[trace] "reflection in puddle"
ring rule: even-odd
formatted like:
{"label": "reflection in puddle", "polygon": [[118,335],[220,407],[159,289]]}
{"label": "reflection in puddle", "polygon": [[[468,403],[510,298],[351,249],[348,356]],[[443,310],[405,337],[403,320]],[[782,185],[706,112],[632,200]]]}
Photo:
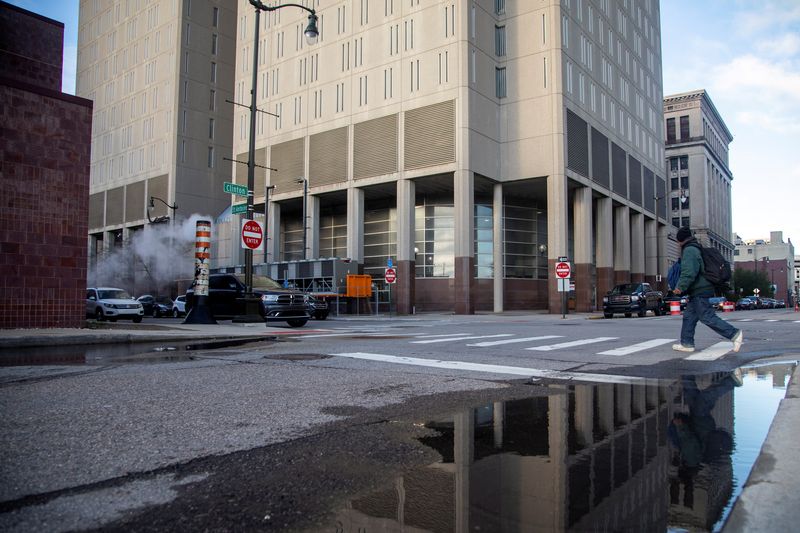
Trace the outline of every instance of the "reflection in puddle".
{"label": "reflection in puddle", "polygon": [[[583,384],[549,386],[551,396],[503,402],[467,410],[424,425],[435,432],[420,441],[440,453],[442,461],[407,472],[382,490],[351,500],[336,516],[337,532],[401,531],[540,531],[619,530],[644,531],[718,530],[748,475],[772,418],[761,429],[739,423],[751,413],[764,420],[765,400],[737,403],[734,418],[734,396],[748,397],[748,391],[768,379],[776,392],[771,400],[773,417],[795,363],[747,369],[743,388],[738,388],[734,374],[726,373],[687,377],[659,385]],[[735,449],[739,444],[757,441],[754,453],[742,455]]]}

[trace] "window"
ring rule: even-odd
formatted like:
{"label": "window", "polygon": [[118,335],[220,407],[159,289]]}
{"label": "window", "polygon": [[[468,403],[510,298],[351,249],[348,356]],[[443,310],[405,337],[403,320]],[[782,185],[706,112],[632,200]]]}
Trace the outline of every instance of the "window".
{"label": "window", "polygon": [[496,94],[497,98],[505,98],[507,95],[506,67],[496,67]]}
{"label": "window", "polygon": [[[666,120],[667,128],[667,142],[676,142],[676,127],[674,118],[670,118]],[[677,167],[674,169],[677,170]]]}
{"label": "window", "polygon": [[216,91],[213,89],[211,89],[209,94],[210,98],[209,103],[209,110],[214,111],[216,107]]}
{"label": "window", "polygon": [[670,158],[670,170],[673,171],[677,171],[678,169],[678,159],[679,158],[675,157],[674,158]]}
{"label": "window", "polygon": [[672,220],[672,225],[677,228],[680,228],[681,226],[679,217],[673,217]]}
{"label": "window", "polygon": [[494,0],[494,6],[495,14],[501,14],[505,13],[505,0]]}
{"label": "window", "polygon": [[505,26],[495,26],[495,55],[501,57],[506,55],[506,30]]}
{"label": "window", "polygon": [[213,7],[212,14],[212,26],[214,27],[218,27],[219,21],[219,8],[217,7]]}
{"label": "window", "polygon": [[688,189],[689,185],[689,180],[688,176],[681,176],[680,180],[681,184],[681,188],[686,189]]}
{"label": "window", "polygon": [[217,65],[214,61],[211,64],[211,74],[210,78],[212,83],[216,83],[217,75]]}
{"label": "window", "polygon": [[208,159],[207,164],[208,162],[208,168],[213,168],[214,166],[214,147],[208,147]]}
{"label": "window", "polygon": [[[690,205],[690,198],[687,196],[686,196],[681,199],[682,210],[683,209],[689,209]],[[688,224],[689,223],[685,224],[688,225]]]}
{"label": "window", "polygon": [[671,178],[671,190],[673,190],[674,191],[679,189],[679,181],[677,177],[675,178]]}
{"label": "window", "polygon": [[218,35],[216,34],[212,34],[211,48],[211,52],[213,55],[217,55],[218,51]]}
{"label": "window", "polygon": [[674,210],[678,210],[680,207],[680,198],[676,197],[672,197],[671,200],[671,209]]}
{"label": "window", "polygon": [[680,169],[683,170],[688,170],[688,156],[681,156],[680,159]]}
{"label": "window", "polygon": [[680,135],[682,140],[690,138],[689,120],[689,116],[680,116]]}
{"label": "window", "polygon": [[213,118],[209,118],[209,139],[214,139],[215,121]]}

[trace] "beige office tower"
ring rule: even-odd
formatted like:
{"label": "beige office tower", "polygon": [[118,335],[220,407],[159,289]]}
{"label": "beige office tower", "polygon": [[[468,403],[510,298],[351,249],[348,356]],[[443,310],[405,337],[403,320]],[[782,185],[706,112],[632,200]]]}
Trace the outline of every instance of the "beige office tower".
{"label": "beige office tower", "polygon": [[235,54],[236,4],[227,0],[82,0],[80,4],[78,56],[77,94],[94,101],[92,139],[89,234],[90,256],[99,255],[123,244],[152,220],[179,219],[195,214],[215,217],[228,206],[230,196],[223,193],[223,182],[231,177],[231,162],[222,159],[231,157],[232,127],[232,105],[225,102],[232,98]]}
{"label": "beige office tower", "polygon": [[733,178],[729,165],[729,145],[733,137],[705,89],[666,96],[663,103],[666,128],[666,155],[669,186],[671,224],[675,227],[689,226],[705,245],[717,248],[729,261],[733,261],[731,187]]}
{"label": "beige office tower", "polygon": [[[616,281],[654,281],[665,272],[665,252],[656,244],[666,236],[660,26],[658,1],[602,0],[323,0],[303,3],[318,12],[320,37],[312,46],[303,39],[308,13],[293,6],[262,14],[258,48],[257,97],[258,113],[255,162],[275,170],[256,169],[255,202],[264,204],[264,187],[272,185],[268,213],[269,262],[326,257],[350,258],[382,288],[388,259],[398,270],[392,296],[400,313],[434,310],[468,314],[479,310],[546,309],[561,313],[561,296],[554,271],[558,258],[567,257],[573,269],[569,305],[583,312],[599,307],[603,295]],[[246,0],[239,0],[235,98],[246,102],[251,88],[254,41],[254,10]],[[234,154],[245,162],[248,155],[248,109],[236,108],[234,120]],[[246,166],[237,164],[236,182],[246,183]]]}

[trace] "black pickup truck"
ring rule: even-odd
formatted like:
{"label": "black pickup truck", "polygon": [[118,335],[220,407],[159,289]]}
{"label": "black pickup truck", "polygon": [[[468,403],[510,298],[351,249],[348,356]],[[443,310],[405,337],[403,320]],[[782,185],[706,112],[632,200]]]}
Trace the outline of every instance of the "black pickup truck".
{"label": "black pickup truck", "polygon": [[615,313],[621,313],[628,317],[635,313],[642,318],[648,311],[652,311],[657,316],[663,313],[663,297],[661,292],[653,290],[648,283],[630,283],[617,285],[603,297],[603,310],[605,318],[612,318]]}

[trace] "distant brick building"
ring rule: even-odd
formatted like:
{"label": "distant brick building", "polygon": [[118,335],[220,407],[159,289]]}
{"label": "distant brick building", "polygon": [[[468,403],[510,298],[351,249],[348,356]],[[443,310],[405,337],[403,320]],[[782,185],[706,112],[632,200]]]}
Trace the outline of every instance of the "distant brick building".
{"label": "distant brick building", "polygon": [[0,187],[3,192],[0,204],[0,264],[3,274],[0,278],[0,328],[81,327],[84,316],[87,263],[87,230],[92,101],[61,93],[61,78],[64,24],[0,1]]}

